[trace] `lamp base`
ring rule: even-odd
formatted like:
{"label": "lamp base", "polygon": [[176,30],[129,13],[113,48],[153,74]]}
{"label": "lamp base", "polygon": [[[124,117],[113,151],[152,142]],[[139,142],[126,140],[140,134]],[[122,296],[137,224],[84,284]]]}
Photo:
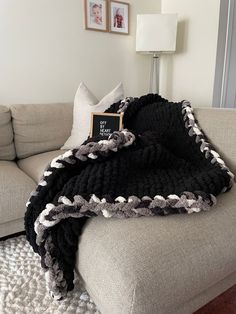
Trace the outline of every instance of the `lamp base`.
{"label": "lamp base", "polygon": [[150,75],[149,92],[149,93],[153,93],[155,94],[159,93],[159,58],[158,54],[154,53],[152,58],[151,60]]}

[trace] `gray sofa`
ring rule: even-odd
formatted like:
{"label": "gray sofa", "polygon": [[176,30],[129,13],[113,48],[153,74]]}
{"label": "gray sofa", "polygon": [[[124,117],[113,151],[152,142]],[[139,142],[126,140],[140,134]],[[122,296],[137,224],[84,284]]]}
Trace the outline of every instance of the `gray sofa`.
{"label": "gray sofa", "polygon": [[63,153],[63,151],[59,150],[70,134],[72,122],[72,114],[73,108],[72,104],[67,104],[54,104],[26,105],[0,106],[0,237],[2,237],[24,230],[24,225],[23,220],[25,209],[25,205],[30,193],[36,186],[42,175],[44,169],[51,159]]}
{"label": "gray sofa", "polygon": [[[190,314],[236,283],[236,189],[234,186],[231,191],[218,197],[218,203],[211,211],[188,215],[177,215],[166,217],[151,217],[123,220],[98,217],[89,220],[80,239],[76,268],[88,291],[103,314]],[[23,218],[25,210],[25,204],[30,193],[35,187],[50,160],[63,152],[59,149],[70,134],[72,123],[72,104],[48,104],[46,105],[17,105],[8,107],[0,106],[0,237],[23,230]],[[196,114],[200,124],[234,173],[236,172],[236,111],[215,109],[196,109]]]}

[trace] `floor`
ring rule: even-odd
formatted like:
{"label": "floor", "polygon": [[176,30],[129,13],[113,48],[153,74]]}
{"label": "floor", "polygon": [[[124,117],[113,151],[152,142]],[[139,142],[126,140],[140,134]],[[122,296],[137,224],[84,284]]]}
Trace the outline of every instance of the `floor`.
{"label": "floor", "polygon": [[236,314],[236,285],[233,286],[233,287],[229,289],[225,292],[196,312],[193,314]]}
{"label": "floor", "polygon": [[39,255],[34,253],[24,235],[10,238],[5,241],[0,241],[0,314],[86,314],[101,314],[87,292],[82,285],[82,281],[75,275],[75,289],[69,292],[65,298],[59,302],[51,298],[46,288],[45,273],[41,266]]}

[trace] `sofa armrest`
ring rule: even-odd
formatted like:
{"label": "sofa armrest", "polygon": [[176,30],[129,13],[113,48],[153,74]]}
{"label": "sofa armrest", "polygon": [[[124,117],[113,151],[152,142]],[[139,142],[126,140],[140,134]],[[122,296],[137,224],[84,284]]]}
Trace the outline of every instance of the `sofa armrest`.
{"label": "sofa armrest", "polygon": [[226,164],[235,175],[236,173],[236,110],[232,109],[227,109],[205,108],[195,108],[194,112],[200,126],[213,145],[220,154],[224,160]]}

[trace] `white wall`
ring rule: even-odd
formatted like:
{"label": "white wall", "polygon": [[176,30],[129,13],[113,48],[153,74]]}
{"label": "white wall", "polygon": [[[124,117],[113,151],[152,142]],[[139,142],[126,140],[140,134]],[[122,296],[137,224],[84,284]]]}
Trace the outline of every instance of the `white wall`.
{"label": "white wall", "polygon": [[179,101],[185,99],[190,100],[194,106],[212,106],[216,56],[218,30],[219,18],[220,0],[167,0],[162,0],[162,13],[178,13],[179,22],[177,40],[177,51],[173,56],[167,55],[161,58],[160,71],[160,92],[162,96],[172,100]]}
{"label": "white wall", "polygon": [[147,92],[149,81],[149,64],[150,58],[135,53],[135,36],[136,14],[141,13],[151,13],[160,12],[160,0],[127,0],[131,5],[131,24],[129,36],[90,31],[84,30],[83,21],[83,0],[0,0],[0,103],[19,103],[69,101],[73,100],[75,92],[80,81],[84,81],[97,97],[101,97],[122,80],[124,84],[126,95],[140,95]]}

